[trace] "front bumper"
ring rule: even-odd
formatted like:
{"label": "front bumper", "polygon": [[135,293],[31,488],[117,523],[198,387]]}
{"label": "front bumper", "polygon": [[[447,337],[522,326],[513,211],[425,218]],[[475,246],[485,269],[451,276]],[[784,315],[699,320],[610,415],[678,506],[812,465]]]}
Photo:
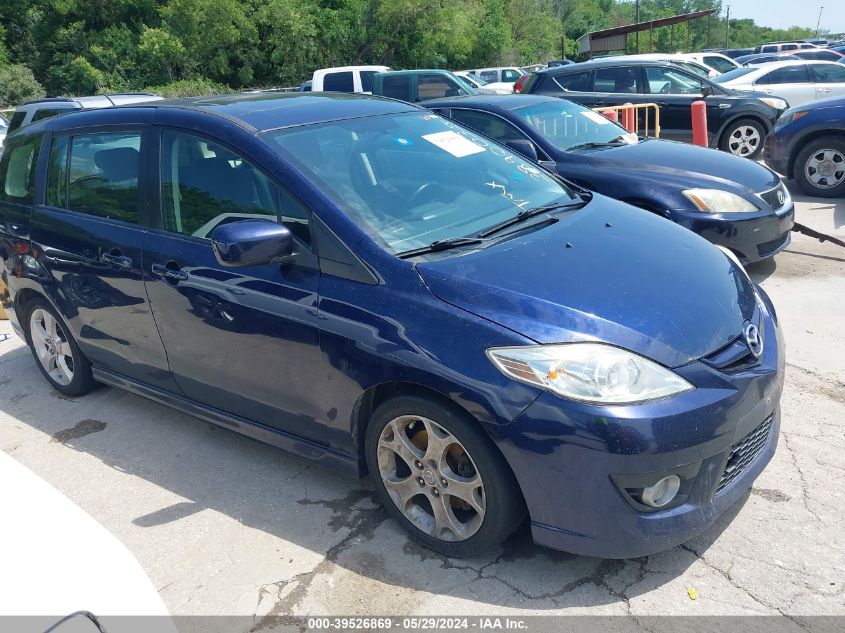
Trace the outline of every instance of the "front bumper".
{"label": "front bumper", "polygon": [[789,168],[790,150],[788,146],[789,137],[784,134],[778,134],[779,127],[777,128],[765,138],[763,149],[763,159],[766,165],[771,169],[786,178],[792,178]]}
{"label": "front bumper", "polygon": [[[782,336],[768,309],[764,313],[765,346],[758,363],[729,374],[697,361],[675,370],[696,386],[696,390],[660,401],[624,407],[598,407],[565,401],[545,392],[496,440],[520,484],[530,515],[535,543],[575,553],[610,558],[630,558],[648,555],[681,544],[702,532],[745,494],[775,452],[780,421],[778,405],[782,389],[784,360]],[[647,511],[633,503],[616,482],[653,473],[654,481],[668,473],[683,473],[682,495],[665,509]],[[770,419],[770,426],[753,459],[740,469],[725,471],[739,444]]]}
{"label": "front bumper", "polygon": [[728,214],[707,214],[696,211],[671,211],[671,219],[715,244],[723,246],[735,252],[745,264],[753,263],[772,257],[789,246],[791,239],[791,230],[794,224],[794,204],[790,203],[785,209],[777,213],[765,212],[738,219]]}

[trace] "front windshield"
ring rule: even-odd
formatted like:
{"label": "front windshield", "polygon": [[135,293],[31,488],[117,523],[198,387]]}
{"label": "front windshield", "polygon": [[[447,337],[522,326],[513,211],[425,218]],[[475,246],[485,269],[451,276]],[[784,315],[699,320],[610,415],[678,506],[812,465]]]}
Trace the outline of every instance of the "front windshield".
{"label": "front windshield", "polygon": [[385,115],[337,121],[268,132],[262,137],[273,145],[369,234],[391,252],[398,253],[424,247],[436,241],[472,236],[523,211],[545,205],[578,200],[577,196],[557,180],[521,157],[489,140],[435,114],[419,111],[394,115]]}
{"label": "front windshield", "polygon": [[758,70],[758,68],[752,67],[740,67],[714,78],[713,81],[717,83],[724,83],[741,77]]}
{"label": "front windshield", "polygon": [[588,147],[593,144],[617,143],[634,144],[638,142],[637,136],[602,115],[582,106],[560,99],[553,102],[544,102],[514,109],[514,113],[528,123],[557,147],[564,151]]}

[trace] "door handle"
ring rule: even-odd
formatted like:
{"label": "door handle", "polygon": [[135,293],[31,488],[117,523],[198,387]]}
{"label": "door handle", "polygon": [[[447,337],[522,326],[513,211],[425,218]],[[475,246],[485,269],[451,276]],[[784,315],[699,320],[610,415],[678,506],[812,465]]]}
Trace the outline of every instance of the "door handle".
{"label": "door handle", "polygon": [[129,269],[133,266],[133,261],[130,257],[122,255],[121,251],[118,249],[111,249],[110,251],[102,254],[100,258],[102,262],[109,264],[118,269]]}
{"label": "door handle", "polygon": [[188,273],[180,270],[177,263],[171,260],[165,264],[155,263],[151,265],[151,270],[153,273],[163,277],[168,281],[174,283],[174,284],[188,279]]}
{"label": "door handle", "polygon": [[819,88],[818,91],[822,93],[830,93],[832,90],[828,88]]}

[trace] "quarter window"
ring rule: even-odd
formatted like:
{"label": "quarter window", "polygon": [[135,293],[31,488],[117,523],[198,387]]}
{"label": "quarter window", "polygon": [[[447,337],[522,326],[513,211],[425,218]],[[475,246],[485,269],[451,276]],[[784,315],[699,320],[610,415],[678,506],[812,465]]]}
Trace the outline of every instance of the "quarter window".
{"label": "quarter window", "polygon": [[251,218],[281,220],[302,243],[309,244],[309,212],[289,194],[283,191],[251,163],[221,145],[197,136],[166,131],[163,135],[161,170],[163,217],[164,228],[171,232],[207,239],[214,229],[223,224]]}
{"label": "quarter window", "polygon": [[361,71],[360,74],[362,86],[362,90],[365,92],[371,93],[373,89],[373,78],[377,71]]}
{"label": "quarter window", "polygon": [[36,164],[39,146],[43,137],[39,135],[27,139],[20,143],[8,146],[2,154],[2,160],[0,160],[0,181],[2,185],[0,189],[0,199],[10,202],[23,203],[32,203],[34,198]]}

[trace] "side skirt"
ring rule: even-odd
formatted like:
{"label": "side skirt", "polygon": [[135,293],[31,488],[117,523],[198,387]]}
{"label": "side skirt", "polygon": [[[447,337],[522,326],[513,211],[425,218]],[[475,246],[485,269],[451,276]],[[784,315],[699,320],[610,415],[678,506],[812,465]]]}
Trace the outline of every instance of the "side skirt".
{"label": "side skirt", "polygon": [[319,462],[324,466],[331,469],[356,478],[362,476],[362,466],[357,458],[337,452],[319,444],[238,416],[233,415],[188,399],[133,380],[120,374],[95,366],[93,370],[93,377],[99,382],[115,387],[120,388],[241,434],[271,445],[303,458]]}

